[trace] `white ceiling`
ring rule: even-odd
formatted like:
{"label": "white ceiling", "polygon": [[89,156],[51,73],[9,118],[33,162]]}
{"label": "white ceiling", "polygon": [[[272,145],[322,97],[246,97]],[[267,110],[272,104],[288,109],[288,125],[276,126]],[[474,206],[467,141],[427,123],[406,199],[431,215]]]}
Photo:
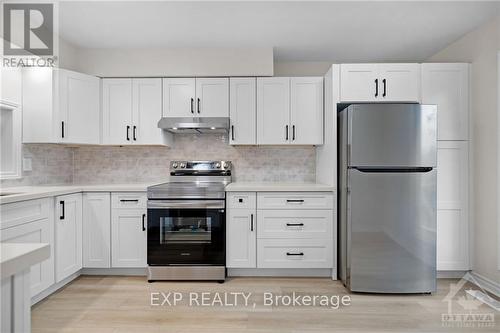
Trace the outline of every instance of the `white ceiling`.
{"label": "white ceiling", "polygon": [[424,60],[460,37],[498,14],[499,2],[343,2],[187,2],[115,2],[61,2],[59,10],[60,16],[60,33],[63,38],[81,47],[91,48],[224,47],[274,47],[275,59],[281,61],[332,61],[336,62],[385,61],[419,61]]}

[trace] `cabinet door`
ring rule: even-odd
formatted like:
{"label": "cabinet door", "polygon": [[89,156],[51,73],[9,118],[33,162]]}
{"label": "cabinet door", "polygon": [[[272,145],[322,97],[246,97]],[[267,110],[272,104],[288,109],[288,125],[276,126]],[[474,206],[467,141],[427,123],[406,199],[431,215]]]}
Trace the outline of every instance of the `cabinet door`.
{"label": "cabinet door", "polygon": [[60,121],[64,122],[63,127],[61,141],[67,143],[90,144],[100,144],[100,79],[96,77],[71,71],[63,70],[58,70],[59,76],[59,99]]}
{"label": "cabinet door", "polygon": [[56,282],[59,282],[82,268],[82,194],[78,193],[56,197],[55,232],[55,252]]}
{"label": "cabinet door", "polygon": [[53,209],[50,209],[50,213],[48,218],[44,218],[36,221],[23,224],[13,227],[1,230],[1,243],[46,243],[50,244],[51,257],[40,263],[33,265],[30,270],[30,280],[31,297],[35,296],[49,287],[54,284],[54,244],[53,213]]}
{"label": "cabinet door", "polygon": [[286,77],[275,77],[271,78],[257,78],[257,144],[286,144],[290,142],[290,87],[290,79]]}
{"label": "cabinet door", "polygon": [[256,215],[255,210],[243,209],[229,209],[228,212],[226,227],[226,266],[232,268],[256,268]]}
{"label": "cabinet door", "polygon": [[112,209],[112,216],[111,236],[112,242],[112,267],[146,267],[147,262],[146,257],[147,250],[146,243],[147,236],[146,225],[146,209]]}
{"label": "cabinet door", "polygon": [[468,142],[452,141],[445,142],[441,141],[438,144],[437,171],[437,270],[466,270],[470,269],[469,260],[469,240],[468,205]]}
{"label": "cabinet door", "polygon": [[230,134],[230,144],[256,144],[256,78],[230,78],[230,119],[231,123]]}
{"label": "cabinet door", "polygon": [[103,93],[103,144],[109,144],[124,145],[132,143],[132,79],[102,79]]}
{"label": "cabinet door", "polygon": [[111,267],[111,207],[110,193],[106,192],[102,193],[83,193],[83,267],[88,268],[107,268]]}
{"label": "cabinet door", "polygon": [[378,100],[382,102],[420,102],[420,64],[379,64],[379,96]]}
{"label": "cabinet door", "polygon": [[163,81],[163,117],[190,117],[194,116],[195,100],[195,89],[196,87],[194,78],[165,78]]}
{"label": "cabinet door", "polygon": [[229,117],[229,78],[196,78],[196,115],[200,117]]}
{"label": "cabinet door", "polygon": [[301,145],[319,145],[323,143],[323,77],[304,77],[302,78],[290,78],[291,92],[291,111],[290,115],[291,137],[291,143]]}
{"label": "cabinet door", "polygon": [[340,98],[342,102],[368,102],[380,100],[382,83],[378,76],[378,64],[342,64],[340,67]]}
{"label": "cabinet door", "polygon": [[163,132],[157,125],[162,115],[161,105],[162,97],[161,79],[133,79],[133,117],[132,140],[135,143],[152,145],[165,144]]}
{"label": "cabinet door", "polygon": [[432,63],[428,64],[422,64],[422,104],[436,104],[438,107],[438,140],[468,140],[469,98],[469,65],[462,63],[449,63],[445,64]]}

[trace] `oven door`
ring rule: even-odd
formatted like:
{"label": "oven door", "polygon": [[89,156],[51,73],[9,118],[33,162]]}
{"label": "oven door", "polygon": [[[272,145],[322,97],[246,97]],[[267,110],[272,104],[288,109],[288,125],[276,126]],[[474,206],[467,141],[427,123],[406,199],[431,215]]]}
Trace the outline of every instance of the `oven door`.
{"label": "oven door", "polygon": [[149,266],[162,265],[225,265],[225,200],[149,200],[148,208],[147,262]]}

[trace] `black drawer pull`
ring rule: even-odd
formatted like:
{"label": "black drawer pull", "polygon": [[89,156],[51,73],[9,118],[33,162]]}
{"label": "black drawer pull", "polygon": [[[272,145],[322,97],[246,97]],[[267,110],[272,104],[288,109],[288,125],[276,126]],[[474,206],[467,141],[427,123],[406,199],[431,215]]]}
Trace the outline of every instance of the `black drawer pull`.
{"label": "black drawer pull", "polygon": [[120,199],[120,202],[139,202],[139,200],[137,199]]}
{"label": "black drawer pull", "polygon": [[302,256],[305,254],[302,252],[296,253],[292,253],[288,252],[285,254],[288,256]]}
{"label": "black drawer pull", "polygon": [[287,199],[287,201],[286,199],[287,203],[302,203],[305,201],[302,199]]}
{"label": "black drawer pull", "polygon": [[304,224],[302,223],[286,223],[287,226],[304,226]]}

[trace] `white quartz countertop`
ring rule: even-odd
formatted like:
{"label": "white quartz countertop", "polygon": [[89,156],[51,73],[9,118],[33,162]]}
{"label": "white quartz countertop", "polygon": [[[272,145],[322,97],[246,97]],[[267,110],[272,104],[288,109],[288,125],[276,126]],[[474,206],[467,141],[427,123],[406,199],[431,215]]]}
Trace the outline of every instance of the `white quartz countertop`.
{"label": "white quartz countertop", "polygon": [[50,245],[46,243],[2,243],[0,246],[0,270],[2,279],[15,274],[36,264],[50,257]]}
{"label": "white quartz countertop", "polygon": [[161,181],[157,182],[147,183],[114,184],[79,184],[57,185],[29,186],[10,187],[6,188],[2,187],[0,191],[0,199],[0,204],[10,203],[15,202],[55,196],[81,192],[146,192],[147,187],[161,183]]}
{"label": "white quartz countertop", "polygon": [[289,182],[291,183],[281,182],[233,182],[226,186],[225,190],[228,192],[237,192],[241,191],[258,192],[287,192],[299,192],[303,191],[312,192],[332,192],[336,190],[333,186],[317,183],[297,183]]}

